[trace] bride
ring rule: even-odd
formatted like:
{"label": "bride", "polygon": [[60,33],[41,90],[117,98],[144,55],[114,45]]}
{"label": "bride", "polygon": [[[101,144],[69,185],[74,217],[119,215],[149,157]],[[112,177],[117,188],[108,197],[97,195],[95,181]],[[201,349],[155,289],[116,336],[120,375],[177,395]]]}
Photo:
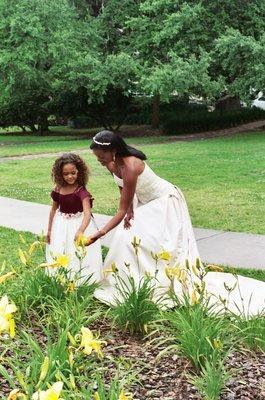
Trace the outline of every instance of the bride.
{"label": "bride", "polygon": [[[175,294],[182,294],[183,282],[190,292],[192,284],[197,280],[195,264],[199,270],[203,268],[199,261],[199,255],[185,199],[180,189],[155,174],[145,162],[146,158],[144,153],[126,144],[120,136],[110,131],[105,130],[96,134],[90,147],[100,163],[109,170],[120,189],[120,201],[118,211],[103,228],[94,233],[90,238],[92,243],[113,229],[117,227],[104,264],[103,278],[101,287],[97,290],[96,297],[100,300],[111,304],[115,302],[116,292],[114,271],[118,270],[119,275],[124,278],[130,274],[137,283],[145,275],[154,276],[160,291],[166,292],[174,280]],[[206,274],[205,279],[207,292],[215,299],[225,300],[228,308],[234,312],[243,312],[248,311],[251,315],[263,311],[265,304],[265,283],[253,279],[220,272],[211,272]],[[184,271],[188,268],[187,274],[181,279],[171,279],[176,271]]]}

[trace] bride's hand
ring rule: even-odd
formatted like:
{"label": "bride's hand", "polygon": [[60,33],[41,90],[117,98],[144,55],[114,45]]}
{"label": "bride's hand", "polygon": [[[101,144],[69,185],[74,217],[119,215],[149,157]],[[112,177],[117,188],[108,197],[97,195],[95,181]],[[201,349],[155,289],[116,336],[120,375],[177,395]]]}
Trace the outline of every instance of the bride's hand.
{"label": "bride's hand", "polygon": [[130,229],[131,227],[131,222],[130,222],[133,218],[134,220],[134,213],[133,211],[129,211],[129,213],[128,211],[124,219],[124,228],[126,229]]}
{"label": "bride's hand", "polygon": [[88,237],[87,241],[86,246],[88,246],[94,243],[101,237],[104,235],[101,230],[96,231],[95,233]]}

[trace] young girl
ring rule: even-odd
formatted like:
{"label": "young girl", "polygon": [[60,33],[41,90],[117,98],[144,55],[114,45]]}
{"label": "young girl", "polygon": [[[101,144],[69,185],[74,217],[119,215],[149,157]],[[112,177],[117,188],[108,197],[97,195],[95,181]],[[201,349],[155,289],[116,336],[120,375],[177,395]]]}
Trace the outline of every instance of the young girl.
{"label": "young girl", "polygon": [[[52,200],[53,200],[48,223],[47,240],[46,257],[47,263],[52,264],[58,255],[64,254],[70,257],[70,262],[68,268],[72,278],[80,269],[80,260],[77,256],[77,250],[75,242],[83,233],[86,237],[95,230],[95,224],[93,218],[91,220],[92,197],[85,187],[88,180],[88,169],[83,159],[77,155],[72,153],[65,153],[54,162],[51,175],[56,187],[51,193]],[[95,243],[88,248],[85,256],[82,260],[82,268],[80,273],[82,280],[86,279],[92,275],[91,282],[100,280],[102,263],[101,251],[101,247],[100,243]]]}

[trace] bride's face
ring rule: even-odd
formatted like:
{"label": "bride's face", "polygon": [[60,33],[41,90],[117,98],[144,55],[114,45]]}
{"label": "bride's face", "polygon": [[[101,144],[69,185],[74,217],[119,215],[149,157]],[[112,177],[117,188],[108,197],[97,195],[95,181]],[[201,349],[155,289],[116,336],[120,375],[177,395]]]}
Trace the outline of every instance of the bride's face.
{"label": "bride's face", "polygon": [[113,159],[115,152],[113,151],[108,151],[100,149],[93,149],[93,152],[95,156],[96,156],[98,161],[104,166],[108,165],[109,163],[113,161]]}

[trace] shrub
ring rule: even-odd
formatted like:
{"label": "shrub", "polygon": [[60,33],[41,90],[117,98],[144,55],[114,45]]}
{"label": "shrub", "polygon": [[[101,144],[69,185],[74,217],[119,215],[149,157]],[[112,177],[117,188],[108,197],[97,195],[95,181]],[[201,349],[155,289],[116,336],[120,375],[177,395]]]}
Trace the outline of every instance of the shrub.
{"label": "shrub", "polygon": [[134,278],[130,276],[127,281],[123,280],[121,277],[117,276],[117,288],[119,297],[116,302],[116,305],[111,312],[115,322],[122,328],[126,330],[128,329],[131,334],[136,333],[142,333],[147,332],[148,326],[157,316],[159,312],[159,305],[153,301],[154,289],[154,285],[151,278],[147,277],[143,277],[138,284],[136,284]]}
{"label": "shrub", "polygon": [[221,129],[261,119],[265,119],[265,111],[255,108],[245,109],[224,112],[223,114],[216,111],[212,112],[193,112],[176,113],[175,115],[171,115],[167,120],[162,123],[162,128],[164,133],[170,135],[205,131],[213,129]]}

